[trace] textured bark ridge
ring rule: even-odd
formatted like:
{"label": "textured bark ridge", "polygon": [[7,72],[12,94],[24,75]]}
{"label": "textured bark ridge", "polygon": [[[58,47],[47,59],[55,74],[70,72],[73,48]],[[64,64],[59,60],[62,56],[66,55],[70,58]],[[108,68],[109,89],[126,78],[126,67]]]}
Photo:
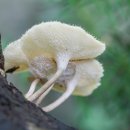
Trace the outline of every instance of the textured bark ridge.
{"label": "textured bark ridge", "polygon": [[[34,104],[26,100],[22,94],[17,88],[13,86],[13,84],[7,82],[6,78],[4,77],[0,74],[0,130],[75,130],[74,128],[67,126],[56,119],[52,117],[48,114],[44,112],[38,107]],[[3,69],[4,64],[4,60],[1,49],[0,50],[0,68]]]}

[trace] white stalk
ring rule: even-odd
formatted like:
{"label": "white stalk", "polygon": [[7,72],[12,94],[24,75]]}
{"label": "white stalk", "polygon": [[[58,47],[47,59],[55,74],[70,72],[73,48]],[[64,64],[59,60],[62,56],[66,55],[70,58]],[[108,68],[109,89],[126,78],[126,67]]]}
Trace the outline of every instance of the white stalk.
{"label": "white stalk", "polygon": [[57,56],[57,67],[58,67],[57,71],[50,80],[49,80],[37,91],[31,96],[29,100],[31,101],[35,101],[37,99],[50,87],[51,87],[51,85],[55,83],[55,82],[62,74],[66,68],[68,64],[69,60],[70,59],[69,54],[61,54]]}
{"label": "white stalk", "polygon": [[34,101],[40,97],[53,83],[59,78],[63,71],[64,70],[58,70],[50,80],[49,80],[38,90],[29,98],[30,101]]}
{"label": "white stalk", "polygon": [[40,80],[39,79],[35,79],[32,83],[29,90],[25,95],[25,96],[28,100],[30,96],[33,95],[34,92],[36,88],[36,86]]}
{"label": "white stalk", "polygon": [[50,112],[51,111],[63,103],[65,100],[69,98],[75,89],[75,88],[77,84],[78,79],[76,78],[77,76],[75,78],[70,81],[67,85],[67,88],[63,95],[60,97],[55,101],[49,105],[48,106],[41,108],[46,112]]}
{"label": "white stalk", "polygon": [[48,88],[36,101],[36,105],[39,105],[46,96],[51,90],[54,85],[55,84],[51,85],[52,86]]}

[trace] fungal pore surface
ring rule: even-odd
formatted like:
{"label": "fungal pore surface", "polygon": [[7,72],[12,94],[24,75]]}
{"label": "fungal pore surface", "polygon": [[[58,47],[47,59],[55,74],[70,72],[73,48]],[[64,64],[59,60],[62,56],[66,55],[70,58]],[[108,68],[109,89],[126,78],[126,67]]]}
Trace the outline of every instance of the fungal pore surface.
{"label": "fungal pore surface", "polygon": [[[100,85],[100,80],[103,75],[103,67],[95,58],[104,52],[105,48],[105,44],[99,41],[87,32],[80,27],[76,26],[69,25],[64,23],[53,21],[55,22],[47,22],[39,24],[34,26],[30,29],[18,40],[9,44],[4,50],[5,64],[5,69],[7,72],[13,68],[17,68],[14,72],[18,72],[27,70],[31,72],[35,78],[31,85],[29,90],[25,96],[29,100],[39,105],[48,93],[53,89],[57,91],[63,92],[63,94],[55,101],[47,106],[43,107],[44,111],[48,112],[56,108],[68,98],[72,94],[81,96],[85,96],[90,95],[93,91],[95,89]],[[35,91],[37,84],[44,79],[48,80],[41,87],[41,88]]]}

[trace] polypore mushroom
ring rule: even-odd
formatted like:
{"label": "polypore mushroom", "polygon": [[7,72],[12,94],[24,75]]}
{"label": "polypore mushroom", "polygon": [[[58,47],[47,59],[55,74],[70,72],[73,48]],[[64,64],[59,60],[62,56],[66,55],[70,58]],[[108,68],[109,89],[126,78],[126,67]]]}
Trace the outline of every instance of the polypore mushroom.
{"label": "polypore mushroom", "polygon": [[[30,29],[18,40],[12,43],[8,46],[7,47],[4,52],[5,60],[5,70],[9,70],[15,67],[20,67],[15,71],[23,71],[31,67],[30,66],[30,65],[35,58],[43,56],[44,57],[53,60],[56,64],[51,68],[56,68],[56,72],[48,78],[48,81],[37,91],[33,94],[34,88],[33,90],[29,96],[29,100],[34,101],[38,99],[44,92],[55,84],[65,71],[67,67],[69,62],[73,62],[74,63],[78,61],[83,62],[88,60],[92,60],[99,55],[105,50],[105,44],[97,40],[80,27],[76,26],[74,26],[59,22],[45,22],[47,23],[43,23],[34,26]],[[70,89],[65,92],[67,92],[71,91],[72,94],[72,87],[74,89],[76,88],[71,86],[76,86],[77,82],[78,79],[79,81],[79,76],[76,75],[80,73],[76,70],[76,74],[74,75],[70,81],[67,81],[67,88]],[[81,87],[77,88],[75,92],[78,91],[80,94],[80,88]],[[95,85],[96,87],[98,83],[96,81]],[[77,66],[75,67],[78,68],[79,65],[75,65]],[[45,76],[46,78],[46,74],[42,74]],[[41,78],[41,76],[40,76],[36,78]],[[36,70],[34,73],[37,74]],[[84,85],[85,84],[81,84],[80,86]],[[36,86],[36,84],[31,86]],[[84,70],[86,70],[85,67]]]}

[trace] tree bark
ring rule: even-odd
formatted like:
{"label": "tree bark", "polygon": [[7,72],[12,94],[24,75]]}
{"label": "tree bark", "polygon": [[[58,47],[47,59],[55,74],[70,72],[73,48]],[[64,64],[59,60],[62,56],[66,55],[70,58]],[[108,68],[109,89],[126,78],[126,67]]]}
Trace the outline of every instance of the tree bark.
{"label": "tree bark", "polygon": [[[70,127],[62,123],[48,114],[49,113],[46,113],[40,108],[31,102],[27,101],[22,94],[12,83],[8,83],[6,79],[7,78],[0,74],[0,130],[75,130],[75,128]],[[0,69],[4,70],[4,58],[2,54],[2,50],[0,45]]]}

